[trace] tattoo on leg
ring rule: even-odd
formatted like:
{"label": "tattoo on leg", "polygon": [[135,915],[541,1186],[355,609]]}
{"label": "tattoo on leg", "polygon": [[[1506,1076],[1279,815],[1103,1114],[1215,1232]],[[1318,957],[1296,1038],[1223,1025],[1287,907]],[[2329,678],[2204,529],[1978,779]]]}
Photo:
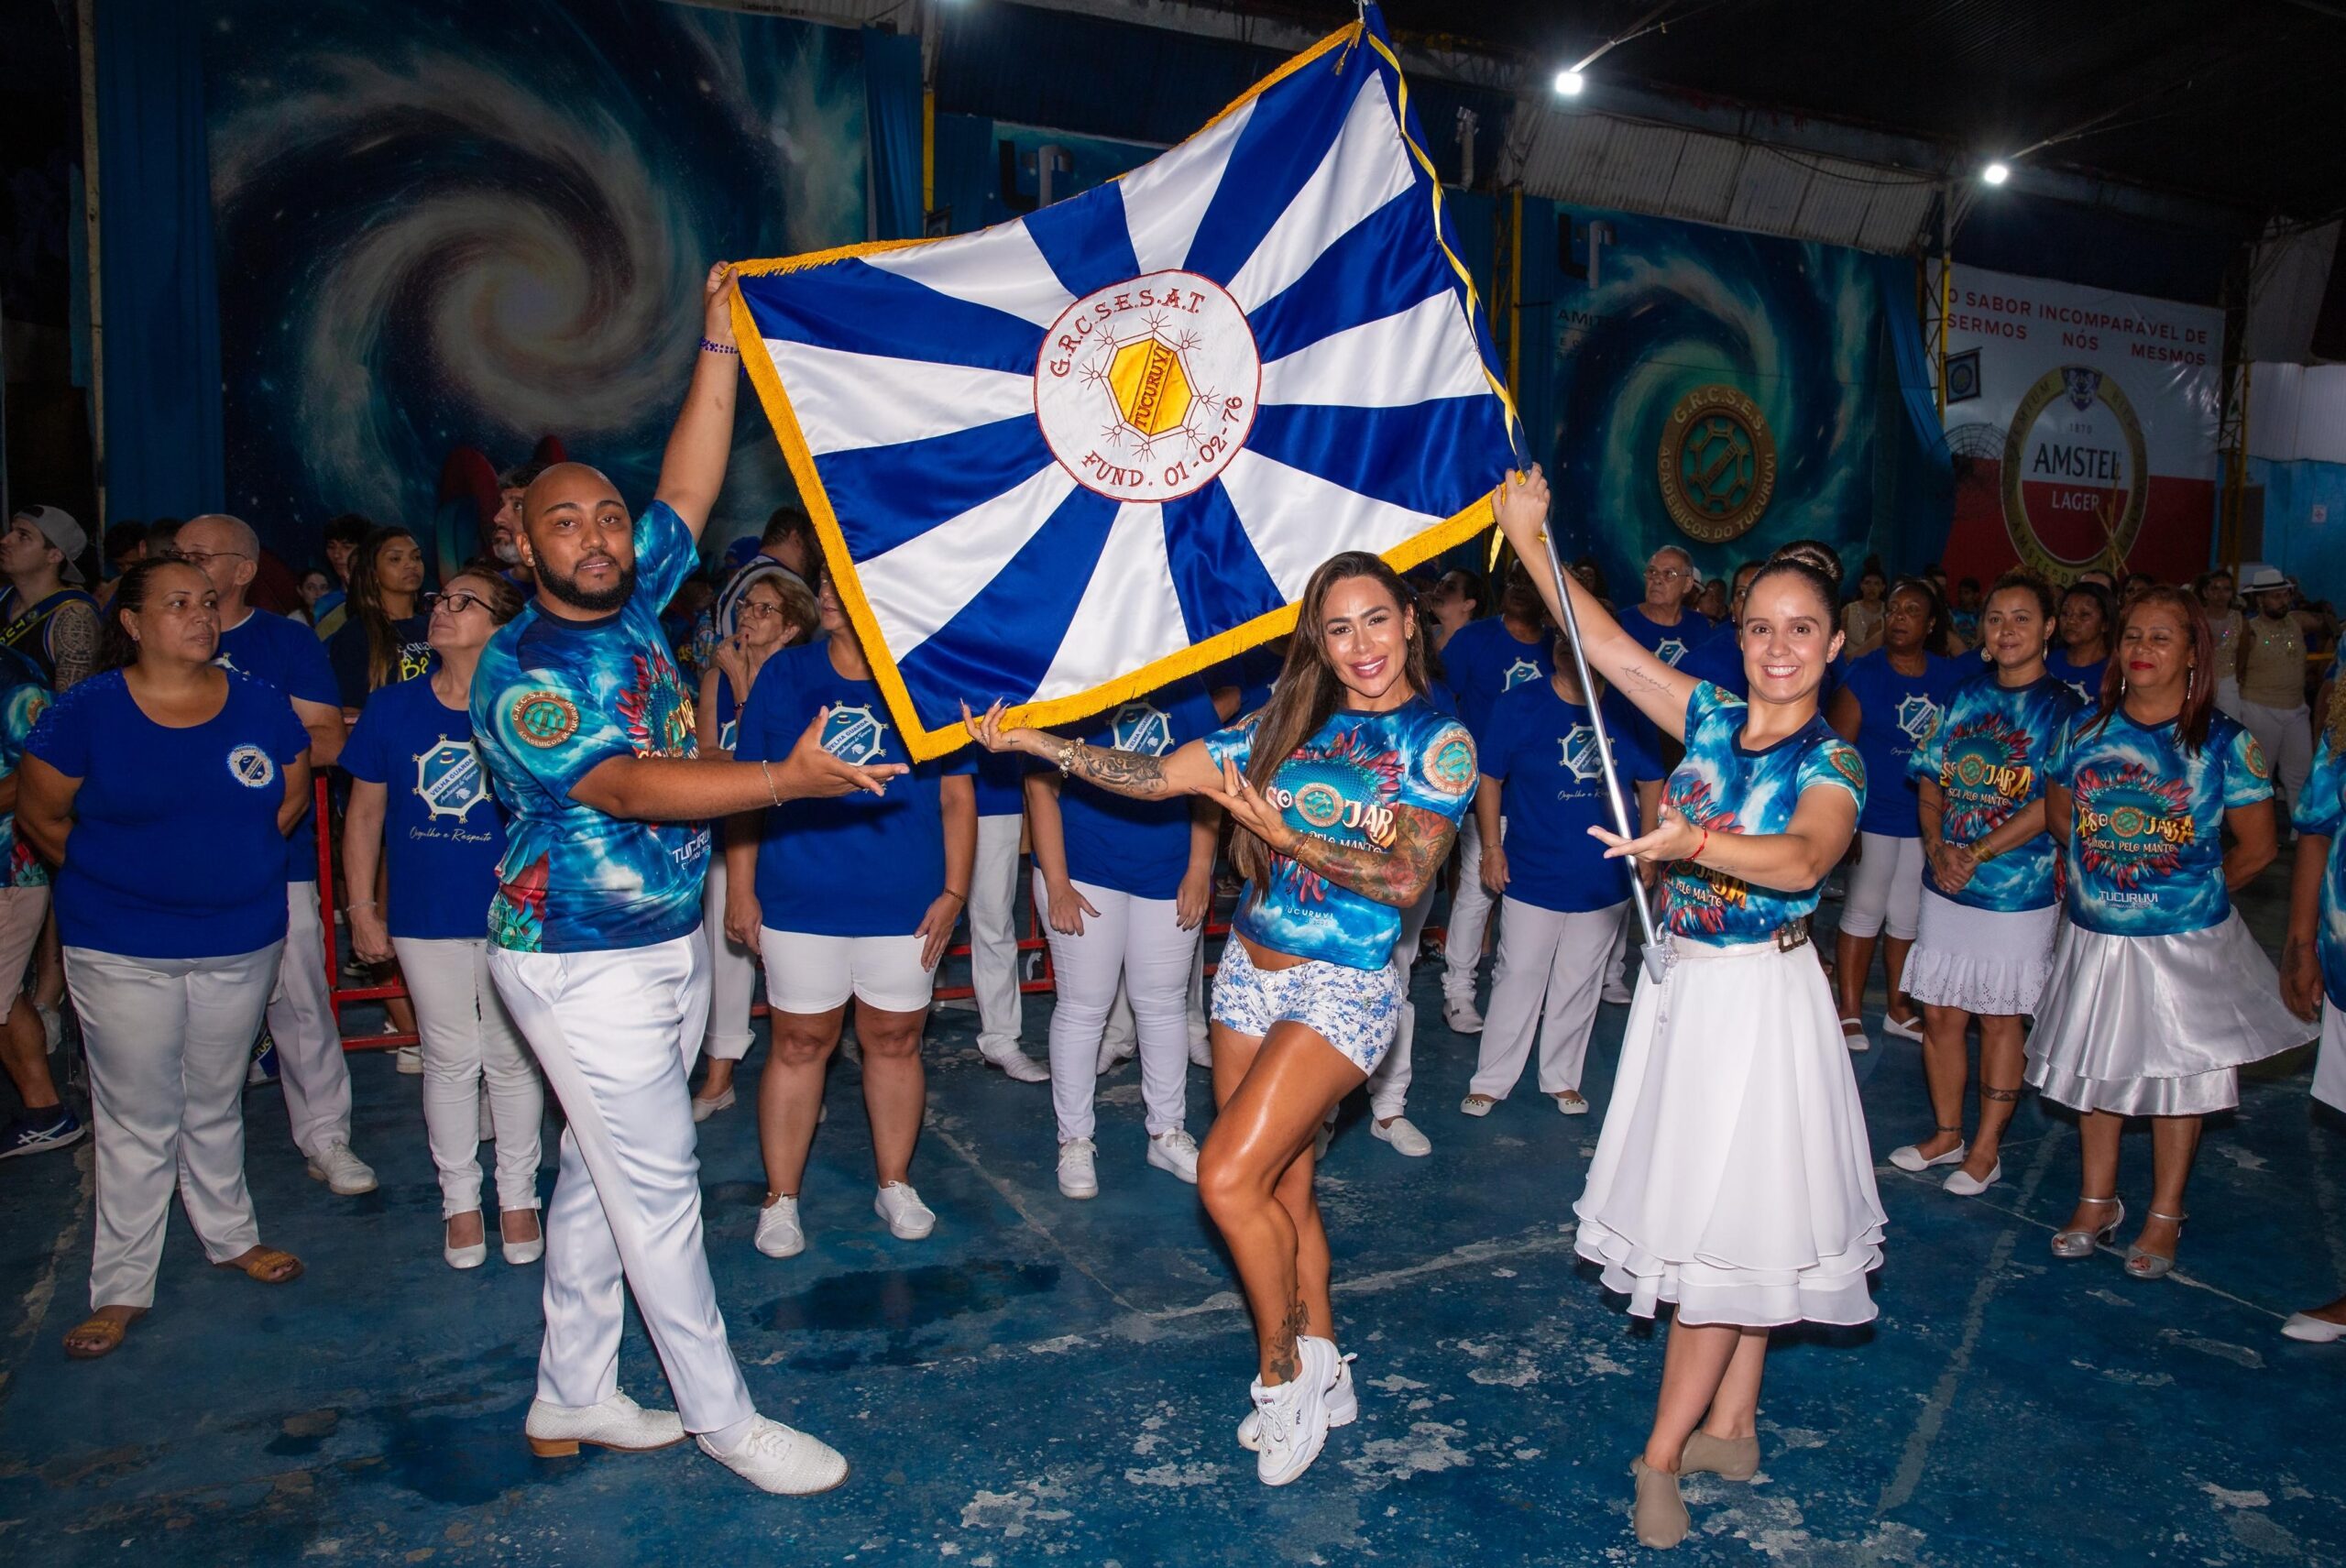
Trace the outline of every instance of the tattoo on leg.
{"label": "tattoo on leg", "polygon": [[1299,1374],[1299,1354],[1298,1341],[1304,1331],[1307,1321],[1304,1303],[1299,1290],[1291,1303],[1287,1318],[1281,1324],[1275,1339],[1270,1363],[1272,1371],[1284,1382],[1293,1381]]}

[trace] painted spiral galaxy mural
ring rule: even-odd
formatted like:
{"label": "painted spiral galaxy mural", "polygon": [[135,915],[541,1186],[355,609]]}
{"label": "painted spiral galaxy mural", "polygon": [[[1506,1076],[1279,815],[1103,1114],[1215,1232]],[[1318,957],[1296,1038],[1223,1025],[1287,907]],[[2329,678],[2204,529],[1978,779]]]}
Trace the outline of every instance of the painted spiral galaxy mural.
{"label": "painted spiral galaxy mural", "polygon": [[[547,433],[609,473],[633,505],[649,499],[665,437],[690,372],[703,276],[714,259],[789,254],[865,237],[865,111],[860,38],[850,30],[642,0],[208,0],[207,105],[218,248],[230,503],[294,559],[310,557],[323,518],[347,510],[426,530],[443,463],[455,449],[476,446],[499,466],[524,459]],[[745,397],[732,469],[711,539],[754,526],[794,488],[751,400]]]}
{"label": "painted spiral galaxy mural", "polygon": [[[1911,263],[1832,246],[1781,239],[1658,218],[1575,209],[1569,213],[1574,268],[1526,284],[1549,286],[1550,434],[1559,506],[1577,546],[1595,554],[1617,598],[1636,599],[1646,555],[1666,543],[1690,548],[1706,577],[1796,537],[1832,542],[1851,569],[1876,552],[1893,566],[1917,548],[1934,553],[1946,527],[1946,459],[1904,400],[1890,333],[1913,332]],[[1592,228],[1598,255],[1594,286],[1585,278]]]}

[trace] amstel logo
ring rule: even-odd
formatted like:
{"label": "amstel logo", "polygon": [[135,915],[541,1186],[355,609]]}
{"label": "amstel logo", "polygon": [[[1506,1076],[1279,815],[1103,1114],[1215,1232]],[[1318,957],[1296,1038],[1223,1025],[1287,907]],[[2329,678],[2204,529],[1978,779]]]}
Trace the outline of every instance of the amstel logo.
{"label": "amstel logo", "polygon": [[1734,387],[1716,383],[1695,389],[1682,398],[1670,413],[1661,443],[1657,472],[1665,506],[1673,522],[1689,536],[1706,543],[1723,543],[1741,536],[1757,523],[1770,500],[1777,476],[1777,454],[1772,435],[1757,402]]}
{"label": "amstel logo", "polygon": [[2148,496],[2149,461],[2143,425],[2117,381],[2096,368],[2072,366],[2055,367],[2039,378],[2020,401],[2005,434],[2001,470],[2001,501],[2008,535],[2023,567],[2057,583],[2072,580],[2082,568],[2125,560],[2143,525]]}
{"label": "amstel logo", "polygon": [[1084,488],[1121,500],[1160,502],[1193,493],[1220,474],[1244,445],[1252,425],[1260,380],[1260,361],[1251,328],[1239,306],[1219,285],[1197,274],[1170,270],[1145,275],[1089,294],[1072,303],[1048,329],[1035,373],[1036,414],[1047,441],[1058,463]]}

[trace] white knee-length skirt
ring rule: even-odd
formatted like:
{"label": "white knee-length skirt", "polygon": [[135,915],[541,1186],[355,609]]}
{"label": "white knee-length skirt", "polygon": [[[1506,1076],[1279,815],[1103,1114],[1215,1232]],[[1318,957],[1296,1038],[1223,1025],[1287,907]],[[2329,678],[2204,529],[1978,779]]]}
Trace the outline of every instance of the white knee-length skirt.
{"label": "white knee-length skirt", "polygon": [[1772,941],[1723,948],[1671,938],[1672,959],[1662,981],[1637,988],[1613,1091],[1578,1213],[1577,1252],[1602,1266],[1606,1286],[1630,1298],[1630,1311],[1651,1317],[1659,1301],[1674,1302],[1683,1323],[1765,1326],[1802,1321],[1857,1325],[1877,1315],[1866,1277],[1880,1263],[1885,1217],[1876,1192],[1869,1135],[1833,1000],[1812,947],[1781,951]]}
{"label": "white knee-length skirt", "polygon": [[1918,934],[1901,982],[1908,997],[1925,1003],[1959,1008],[1980,1016],[2013,1016],[2032,1014],[2050,971],[2059,906],[2011,912],[1980,909],[1947,899],[1925,886],[1921,891]]}

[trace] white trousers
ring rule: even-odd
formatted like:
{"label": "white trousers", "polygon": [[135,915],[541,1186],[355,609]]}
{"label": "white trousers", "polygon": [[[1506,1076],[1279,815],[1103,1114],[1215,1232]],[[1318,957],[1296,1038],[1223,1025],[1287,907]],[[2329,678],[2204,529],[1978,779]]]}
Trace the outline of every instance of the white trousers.
{"label": "white trousers", "polygon": [[1469,1093],[1506,1099],[1519,1078],[1531,1047],[1535,1024],[1540,1036],[1539,1085],[1544,1094],[1578,1089],[1604,980],[1606,959],[1621,927],[1627,902],[1587,912],[1556,913],[1510,897],[1504,900],[1492,992]]}
{"label": "white trousers", "polygon": [[1445,937],[1443,989],[1447,1002],[1473,1001],[1485,933],[1494,905],[1493,896],[1481,882],[1482,845],[1478,822],[1471,811],[1461,823],[1457,839],[1460,852],[1458,884],[1453,898]]}
{"label": "white trousers", "polygon": [[209,1260],[218,1264],[258,1245],[258,1226],[245,1177],[242,1092],[252,1046],[281,958],[279,944],[241,955],[186,960],[143,959],[71,946],[62,949],[66,977],[83,1038],[95,1132],[95,1231],[90,1296],[92,1306],[150,1307],[175,1185]]}
{"label": "white trousers", "polygon": [[977,1045],[982,1056],[994,1058],[1018,1050],[1024,1027],[1014,913],[1023,816],[1011,814],[980,816],[968,915],[971,981],[980,1024]]}
{"label": "white trousers", "polygon": [[267,1019],[277,1054],[281,1088],[295,1146],[307,1157],[317,1158],[334,1144],[348,1144],[351,1129],[352,1098],[349,1072],[327,981],[319,889],[315,880],[288,884],[289,927],[273,992],[268,1000]]}
{"label": "white trousers", "polygon": [[[1205,948],[1201,928],[1192,961],[1187,998],[1188,1033],[1193,1046],[1204,1046],[1211,1039],[1211,1028],[1206,1009]],[[1136,1047],[1136,1027],[1126,991],[1121,982],[1107,1022],[1104,1046],[1113,1046],[1118,1057],[1128,1055]]]}
{"label": "white trousers", "polygon": [[494,1134],[499,1210],[535,1210],[544,1098],[539,1075],[488,972],[487,939],[393,938],[393,945],[415,1008],[423,1069],[422,1096],[428,1145],[439,1176],[444,1218],[479,1210],[483,1175],[477,1161],[479,1095],[486,1083]]}
{"label": "white trousers", "polygon": [[684,1427],[696,1433],[718,1432],[755,1414],[716,1302],[703,1239],[699,1173],[687,1079],[707,1019],[709,976],[706,945],[698,932],[647,948],[576,953],[521,953],[496,948],[488,956],[491,976],[565,1113],[559,1175],[545,1219],[544,1340],[539,1365],[538,1397],[574,1408],[597,1404],[615,1391],[626,1292],[630,1291],[669,1379]]}
{"label": "white trousers", "polygon": [[1860,860],[1848,874],[1839,932],[1863,939],[1887,933],[1891,939],[1912,941],[1918,936],[1924,861],[1921,839],[1862,832]]}
{"label": "white trousers", "polygon": [[[1059,1141],[1093,1137],[1097,1057],[1121,981],[1135,1022],[1146,1131],[1151,1136],[1185,1125],[1189,1055],[1188,992],[1200,933],[1178,926],[1176,899],[1148,900],[1079,881],[1073,886],[1099,914],[1084,916],[1081,934],[1066,934],[1045,926],[1053,960],[1057,996],[1047,1036],[1053,1102]],[[1048,908],[1044,879],[1038,870],[1032,879],[1036,907]]]}
{"label": "white trousers", "polygon": [[721,850],[710,856],[705,882],[704,906],[704,934],[711,959],[710,1006],[701,1049],[709,1058],[741,1061],[753,1042],[750,1014],[756,996],[758,953],[728,938],[723,928],[728,883],[727,867]]}
{"label": "white trousers", "polygon": [[2286,841],[2289,815],[2298,799],[2311,770],[2313,743],[2309,710],[2303,702],[2286,709],[2264,706],[2242,698],[2240,704],[2239,719],[2251,732],[2265,754],[2280,800],[2275,806],[2281,816],[2280,825]]}

